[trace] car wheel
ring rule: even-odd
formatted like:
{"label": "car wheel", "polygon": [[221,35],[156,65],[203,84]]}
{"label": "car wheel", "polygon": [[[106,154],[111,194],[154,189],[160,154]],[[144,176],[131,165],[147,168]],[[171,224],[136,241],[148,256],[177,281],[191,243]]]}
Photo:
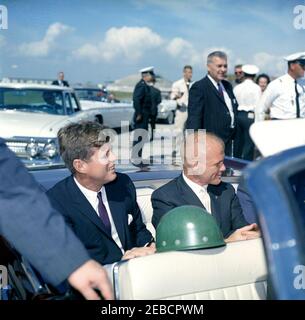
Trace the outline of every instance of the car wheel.
{"label": "car wheel", "polygon": [[171,111],[168,116],[166,120],[167,124],[173,124],[174,123],[175,115],[173,111]]}

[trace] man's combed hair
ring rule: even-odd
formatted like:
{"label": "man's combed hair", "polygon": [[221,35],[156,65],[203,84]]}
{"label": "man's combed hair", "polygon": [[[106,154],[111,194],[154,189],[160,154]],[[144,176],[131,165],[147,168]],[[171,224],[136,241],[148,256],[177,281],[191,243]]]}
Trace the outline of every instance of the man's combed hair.
{"label": "man's combed hair", "polygon": [[90,121],[83,121],[78,123],[72,123],[60,129],[57,136],[59,142],[60,154],[65,164],[70,171],[74,174],[75,170],[73,166],[74,159],[87,160],[94,154],[95,148],[99,148],[107,142],[108,142],[107,136],[103,132],[104,126],[96,122]]}
{"label": "man's combed hair", "polygon": [[207,56],[207,62],[208,64],[212,63],[213,58],[216,57],[226,60],[227,60],[227,54],[225,52],[221,51],[215,51],[211,53]]}
{"label": "man's combed hair", "polygon": [[183,69],[184,72],[187,68],[188,69],[193,70],[191,65],[185,65]]}

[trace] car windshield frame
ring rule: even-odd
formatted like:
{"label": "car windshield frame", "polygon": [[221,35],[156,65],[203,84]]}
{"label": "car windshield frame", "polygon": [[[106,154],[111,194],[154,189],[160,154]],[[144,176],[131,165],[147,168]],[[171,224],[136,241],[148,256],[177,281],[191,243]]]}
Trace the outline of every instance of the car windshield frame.
{"label": "car windshield frame", "polygon": [[[55,89],[39,88],[12,88],[0,87],[0,111],[12,110],[21,112],[34,113],[54,115],[67,115],[67,109],[65,103],[64,95],[62,90]],[[31,98],[31,92],[41,92],[41,101],[35,102],[31,102],[30,97],[29,102],[23,103],[19,103],[24,99],[26,100],[28,94]],[[10,97],[13,102],[15,97],[17,104],[12,103],[8,104],[5,100],[5,93],[9,92],[15,93],[17,94]],[[48,104],[46,100],[48,97],[55,98],[53,104]],[[38,96],[33,95],[32,98],[37,101],[37,96],[39,99],[39,94]],[[53,93],[53,97],[47,94]],[[20,95],[20,102],[17,101]],[[55,99],[60,96],[60,99]],[[61,104],[57,103],[60,102]]]}

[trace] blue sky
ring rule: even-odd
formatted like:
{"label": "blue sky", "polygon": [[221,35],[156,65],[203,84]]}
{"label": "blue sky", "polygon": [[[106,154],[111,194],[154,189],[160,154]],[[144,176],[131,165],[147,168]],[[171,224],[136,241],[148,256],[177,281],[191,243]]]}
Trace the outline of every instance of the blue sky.
{"label": "blue sky", "polygon": [[305,50],[305,29],[295,30],[293,23],[295,16],[293,10],[296,5],[305,5],[305,0],[259,0],[255,1],[241,0],[232,1],[226,0],[108,0],[78,0],[68,1],[0,0],[0,4],[4,5],[8,8],[9,30],[0,30],[0,77],[17,77],[54,78],[59,70],[65,71],[66,78],[72,82],[102,82],[106,80],[114,80],[136,72],[143,67],[153,65],[158,73],[169,79],[173,80],[181,76],[181,70],[184,64],[191,64],[194,68],[194,80],[200,79],[205,73],[205,56],[214,49],[222,49],[228,53],[230,72],[236,63],[256,63],[261,70],[275,76],[285,72],[285,66],[282,57],[291,53]]}

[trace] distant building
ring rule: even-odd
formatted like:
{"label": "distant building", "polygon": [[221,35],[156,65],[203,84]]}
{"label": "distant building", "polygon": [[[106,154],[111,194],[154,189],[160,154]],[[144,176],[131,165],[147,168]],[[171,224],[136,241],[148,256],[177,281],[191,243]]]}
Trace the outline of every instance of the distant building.
{"label": "distant building", "polygon": [[6,83],[19,83],[36,84],[44,84],[49,85],[52,83],[53,79],[39,79],[27,78],[19,77],[15,78],[11,77],[5,77],[3,78],[2,78],[1,82]]}
{"label": "distant building", "polygon": [[[140,74],[135,74],[127,76],[121,79],[116,80],[113,82],[108,84],[107,87],[108,90],[111,91],[130,92],[129,93],[133,92],[135,86],[140,79]],[[156,87],[158,88],[163,92],[167,92],[171,91],[172,81],[166,79],[161,77],[162,76],[157,75],[156,78]]]}

